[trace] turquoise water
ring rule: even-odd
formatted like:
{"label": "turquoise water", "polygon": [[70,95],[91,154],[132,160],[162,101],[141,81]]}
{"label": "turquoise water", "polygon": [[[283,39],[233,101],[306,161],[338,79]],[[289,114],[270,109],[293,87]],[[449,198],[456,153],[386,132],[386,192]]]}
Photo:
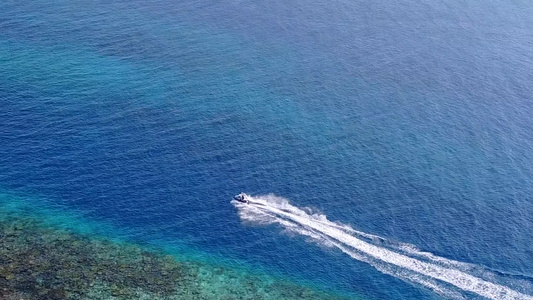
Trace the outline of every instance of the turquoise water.
{"label": "turquoise water", "polygon": [[[261,271],[304,283],[372,299],[435,299],[455,297],[480,298],[484,296],[421,272],[406,270],[395,261],[382,265],[380,259],[355,258],[340,248],[354,247],[345,240],[338,248],[329,244],[352,238],[314,229],[315,237],[308,237],[308,227],[292,215],[269,215],[262,221],[279,225],[263,226],[229,201],[242,190],[262,200],[267,193],[286,198],[293,208],[311,207],[311,211],[363,233],[379,236],[371,244],[395,252],[404,243],[453,262],[452,269],[526,295],[533,295],[533,218],[533,192],[532,45],[533,5],[526,1],[467,4],[458,1],[430,3],[303,2],[231,1],[220,3],[153,1],[70,1],[18,3],[9,0],[0,4],[0,183],[3,193],[24,199],[49,219],[70,214],[84,215],[83,221],[71,226],[98,236],[107,236],[177,253],[187,252],[190,258]],[[472,264],[457,269],[455,262]],[[375,251],[363,255],[375,257]]]}

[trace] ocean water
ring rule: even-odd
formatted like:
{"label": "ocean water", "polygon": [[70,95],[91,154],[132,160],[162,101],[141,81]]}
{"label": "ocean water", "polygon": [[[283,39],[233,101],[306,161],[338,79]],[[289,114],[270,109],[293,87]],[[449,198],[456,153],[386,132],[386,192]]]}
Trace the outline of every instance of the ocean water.
{"label": "ocean water", "polygon": [[[217,3],[197,1],[3,1],[0,5],[0,193],[23,196],[26,205],[38,207],[51,219],[62,217],[58,212],[82,214],[89,224],[106,224],[93,234],[117,237],[150,247],[160,247],[179,257],[187,248],[187,257],[263,272],[364,299],[444,299],[448,298],[531,299],[533,290],[533,5],[528,1],[487,1],[469,4],[462,1],[406,2],[376,1],[224,1]],[[257,203],[245,206],[229,201],[240,191],[253,195]]]}

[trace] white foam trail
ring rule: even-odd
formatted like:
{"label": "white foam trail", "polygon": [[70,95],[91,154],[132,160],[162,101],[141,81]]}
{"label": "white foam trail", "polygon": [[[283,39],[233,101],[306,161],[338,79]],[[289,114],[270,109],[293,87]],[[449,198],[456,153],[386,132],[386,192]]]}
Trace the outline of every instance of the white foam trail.
{"label": "white foam trail", "polygon": [[315,242],[330,247],[335,247],[355,259],[369,263],[382,272],[399,278],[420,284],[448,297],[463,298],[460,293],[448,288],[446,284],[452,285],[462,291],[474,293],[490,299],[501,300],[533,300],[533,296],[522,293],[500,284],[469,274],[469,270],[480,267],[440,257],[427,252],[422,252],[412,245],[408,244],[394,244],[381,237],[358,231],[347,225],[331,222],[324,215],[312,214],[292,205],[285,199],[271,195],[257,197],[252,197],[250,203],[246,204],[236,201],[231,201],[237,207],[240,218],[244,221],[259,224],[270,224],[277,223],[284,227],[286,231],[306,236]]}

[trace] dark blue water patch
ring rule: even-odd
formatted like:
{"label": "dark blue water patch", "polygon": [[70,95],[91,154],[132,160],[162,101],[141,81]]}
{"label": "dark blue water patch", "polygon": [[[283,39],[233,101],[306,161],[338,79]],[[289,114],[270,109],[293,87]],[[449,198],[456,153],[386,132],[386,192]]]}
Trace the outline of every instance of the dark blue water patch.
{"label": "dark blue water patch", "polygon": [[[265,178],[285,178],[271,172],[277,168],[262,169],[242,160],[242,156],[271,161],[279,158],[268,158],[250,148],[250,142],[259,142],[262,138],[256,137],[251,141],[244,137],[233,142],[229,137],[226,143],[210,143],[192,132],[190,127],[182,126],[166,112],[144,108],[140,123],[130,121],[137,113],[127,104],[113,104],[80,109],[78,103],[63,109],[64,114],[57,114],[57,108],[20,105],[22,101],[6,101],[4,107],[6,126],[1,132],[18,136],[27,135],[26,139],[11,139],[4,149],[9,155],[3,155],[2,182],[11,188],[38,191],[44,195],[55,195],[56,205],[82,210],[90,217],[110,222],[119,227],[127,228],[131,239],[144,243],[157,239],[171,245],[177,240],[200,246],[207,251],[256,263],[260,262],[285,274],[306,278],[306,274],[296,275],[292,272],[304,265],[309,269],[315,269],[322,284],[330,284],[330,278],[341,275],[336,285],[349,290],[358,289],[352,282],[359,275],[342,275],[336,271],[343,265],[342,260],[332,263],[332,269],[322,268],[324,252],[300,241],[295,248],[289,238],[277,239],[270,230],[242,227],[228,202],[233,191],[253,189],[269,191],[264,185]],[[368,278],[368,283],[377,288],[379,282]],[[183,128],[179,135],[169,128]],[[239,177],[246,179],[246,186],[237,181]],[[199,158],[200,148],[207,152]],[[99,125],[102,120],[107,123],[109,127]],[[31,97],[27,104],[36,103]],[[132,134],[132,124],[136,133]],[[175,153],[176,146],[181,150]],[[227,131],[221,129],[221,135]]]}

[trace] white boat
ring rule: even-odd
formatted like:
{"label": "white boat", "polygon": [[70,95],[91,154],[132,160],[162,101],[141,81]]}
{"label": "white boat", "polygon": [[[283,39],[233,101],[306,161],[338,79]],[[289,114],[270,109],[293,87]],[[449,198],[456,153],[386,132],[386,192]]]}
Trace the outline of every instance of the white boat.
{"label": "white boat", "polygon": [[233,199],[246,204],[250,203],[251,196],[245,193],[241,193],[239,194],[234,196]]}

